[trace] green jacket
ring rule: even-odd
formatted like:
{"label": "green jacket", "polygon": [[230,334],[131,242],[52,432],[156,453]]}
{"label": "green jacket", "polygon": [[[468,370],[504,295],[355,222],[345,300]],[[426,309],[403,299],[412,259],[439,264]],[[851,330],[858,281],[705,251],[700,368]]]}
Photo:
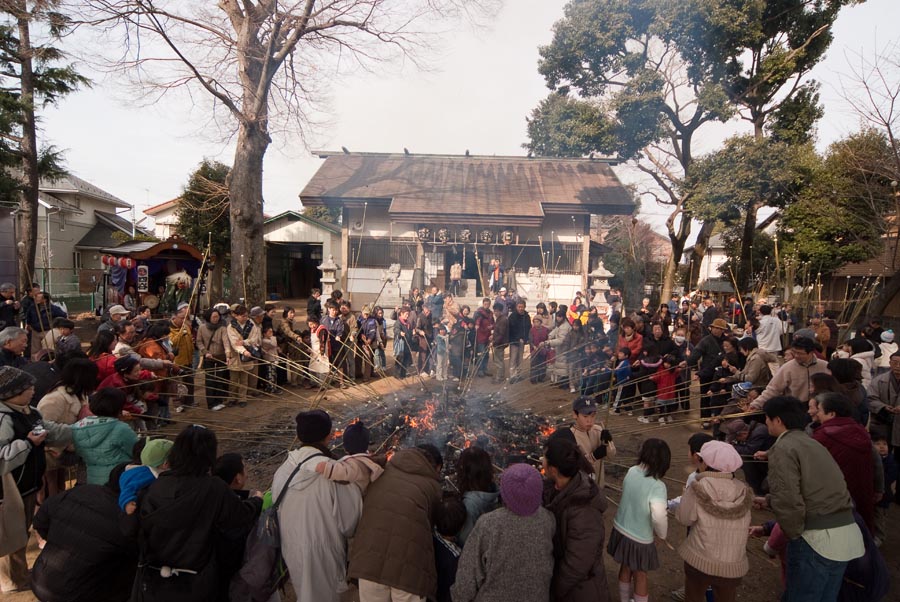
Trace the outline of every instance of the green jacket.
{"label": "green jacket", "polygon": [[134,431],[127,425],[116,418],[89,416],[73,425],[72,430],[76,451],[85,461],[87,468],[87,480],[89,484],[103,485],[107,483],[111,470],[120,463],[132,460],[132,450],[138,438]]}
{"label": "green jacket", "polygon": [[790,430],[781,435],[768,452],[770,493],[766,498],[787,538],[795,539],[807,530],[833,528],[853,524],[852,503],[842,472],[826,448],[811,438],[802,430]]}

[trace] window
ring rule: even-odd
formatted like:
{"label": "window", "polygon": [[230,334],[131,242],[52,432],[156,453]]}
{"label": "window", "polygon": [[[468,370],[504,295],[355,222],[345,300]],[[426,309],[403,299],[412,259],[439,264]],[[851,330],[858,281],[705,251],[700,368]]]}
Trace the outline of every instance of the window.
{"label": "window", "polygon": [[65,231],[66,227],[66,215],[64,212],[60,212],[59,215],[59,231]]}
{"label": "window", "polygon": [[73,267],[76,271],[82,269],[82,259],[81,252],[75,251],[73,254]]}

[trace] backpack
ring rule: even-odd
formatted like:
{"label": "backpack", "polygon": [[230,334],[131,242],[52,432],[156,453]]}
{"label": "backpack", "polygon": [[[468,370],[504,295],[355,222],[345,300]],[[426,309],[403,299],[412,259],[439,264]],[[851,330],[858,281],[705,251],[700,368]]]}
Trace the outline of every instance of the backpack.
{"label": "backpack", "polygon": [[235,602],[267,602],[276,591],[283,589],[288,577],[288,572],[284,562],[281,549],[280,524],[278,514],[279,507],[293,479],[306,462],[317,457],[325,458],[324,454],[317,453],[299,463],[291,473],[271,507],[262,512],[255,527],[248,537],[242,567],[232,580],[229,589],[229,598]]}

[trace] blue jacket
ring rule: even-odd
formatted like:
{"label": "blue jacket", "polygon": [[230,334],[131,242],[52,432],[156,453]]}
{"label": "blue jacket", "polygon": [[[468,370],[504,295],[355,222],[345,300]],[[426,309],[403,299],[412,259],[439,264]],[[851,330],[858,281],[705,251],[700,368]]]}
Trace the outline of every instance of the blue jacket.
{"label": "blue jacket", "polygon": [[107,483],[111,470],[118,464],[132,459],[133,448],[138,439],[134,431],[127,425],[116,418],[89,416],[71,426],[77,454],[83,458],[87,466],[87,483],[99,485]]}
{"label": "blue jacket", "polygon": [[618,363],[615,368],[615,372],[616,384],[623,384],[630,380],[632,373],[630,360],[626,359]]}
{"label": "blue jacket", "polygon": [[67,317],[67,314],[59,307],[52,304],[49,305],[49,313],[46,304],[39,305],[31,305],[26,312],[25,319],[26,324],[36,331],[42,332],[51,330],[53,319],[60,317]]}

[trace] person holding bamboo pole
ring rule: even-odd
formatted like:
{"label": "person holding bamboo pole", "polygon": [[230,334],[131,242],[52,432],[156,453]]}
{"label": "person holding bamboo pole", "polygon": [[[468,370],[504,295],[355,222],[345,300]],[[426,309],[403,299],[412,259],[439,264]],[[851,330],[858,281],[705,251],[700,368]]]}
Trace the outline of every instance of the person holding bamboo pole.
{"label": "person holding bamboo pole", "polygon": [[232,310],[233,320],[226,330],[226,357],[229,370],[231,400],[229,405],[237,405],[245,406],[251,373],[255,370],[254,352],[259,349],[261,341],[259,329],[249,317],[249,313],[245,305],[238,305]]}

